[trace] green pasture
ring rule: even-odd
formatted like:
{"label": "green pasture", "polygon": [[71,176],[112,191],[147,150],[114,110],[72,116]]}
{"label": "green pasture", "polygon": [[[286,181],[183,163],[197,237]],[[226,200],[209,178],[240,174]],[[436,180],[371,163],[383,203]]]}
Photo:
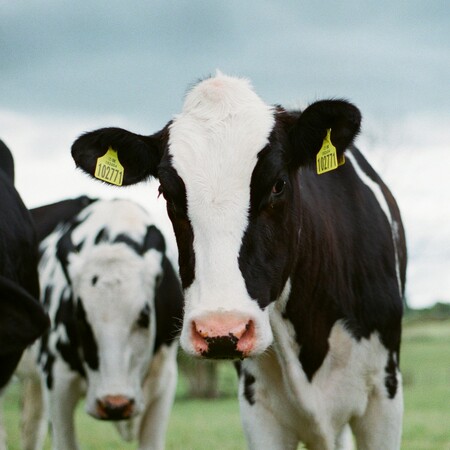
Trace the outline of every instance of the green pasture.
{"label": "green pasture", "polygon": [[[401,362],[404,382],[405,412],[402,450],[450,450],[450,320],[435,322],[430,321],[409,323],[404,325],[403,344]],[[180,377],[176,400],[171,417],[167,438],[167,449],[176,450],[233,450],[246,449],[240,423],[238,405],[235,394],[236,388],[236,378],[232,364],[221,363],[219,389],[224,394],[220,399],[208,400],[186,399],[186,384],[184,378]],[[80,444],[83,450],[124,450],[137,448],[135,444],[124,443],[110,424],[97,421],[86,415],[80,405],[76,419]],[[4,401],[4,418],[8,436],[9,450],[20,450],[19,429],[19,412],[20,402],[18,385],[14,382],[7,392]],[[45,448],[50,449],[49,439]]]}

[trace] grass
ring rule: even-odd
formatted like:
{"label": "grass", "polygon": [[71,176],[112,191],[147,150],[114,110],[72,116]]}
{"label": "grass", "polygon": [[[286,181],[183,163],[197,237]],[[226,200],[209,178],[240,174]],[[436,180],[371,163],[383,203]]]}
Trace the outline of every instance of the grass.
{"label": "grass", "polygon": [[404,382],[405,410],[402,448],[406,450],[450,450],[450,320],[437,322],[412,323],[404,327],[401,365],[403,374]]}
{"label": "grass", "polygon": [[[405,325],[404,329],[401,366],[404,380],[405,412],[402,450],[450,450],[450,320],[440,322],[416,322]],[[180,377],[176,400],[172,413],[167,436],[167,450],[239,450],[245,448],[244,436],[241,428],[237,400],[233,394],[236,390],[236,378],[231,364],[221,363],[220,368],[220,391],[226,393],[225,397],[213,400],[201,400],[187,399],[185,395],[186,389],[185,381]],[[110,424],[97,421],[86,415],[80,405],[76,418],[80,443],[83,450],[96,450],[100,449],[117,450],[136,449],[136,444],[124,443]],[[20,450],[19,435],[19,386],[14,382],[7,392],[4,401],[4,416],[10,450]],[[51,449],[48,439],[45,449]]]}

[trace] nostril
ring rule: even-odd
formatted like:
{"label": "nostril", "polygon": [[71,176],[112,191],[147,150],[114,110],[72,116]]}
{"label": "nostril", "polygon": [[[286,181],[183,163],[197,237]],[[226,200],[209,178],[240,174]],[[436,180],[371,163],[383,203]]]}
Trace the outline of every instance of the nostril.
{"label": "nostril", "polygon": [[200,327],[199,328],[194,320],[191,327],[191,335],[192,341],[194,348],[197,353],[203,354],[208,351],[208,344],[205,338],[209,335],[205,330]]}
{"label": "nostril", "polygon": [[245,331],[241,335],[238,341],[237,345],[237,349],[246,355],[254,348],[255,342],[255,326],[253,321],[249,320],[245,327]]}

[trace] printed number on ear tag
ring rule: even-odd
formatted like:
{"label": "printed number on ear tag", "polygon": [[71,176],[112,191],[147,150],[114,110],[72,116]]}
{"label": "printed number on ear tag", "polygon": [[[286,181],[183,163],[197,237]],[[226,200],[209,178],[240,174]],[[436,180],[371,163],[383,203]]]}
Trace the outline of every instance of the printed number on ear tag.
{"label": "printed number on ear tag", "polygon": [[94,175],[96,178],[101,180],[118,186],[122,186],[123,181],[124,169],[119,161],[118,156],[116,151],[109,147],[106,153],[102,156],[97,159],[96,167]]}
{"label": "printed number on ear tag", "polygon": [[332,144],[330,135],[331,133],[331,129],[327,129],[327,133],[325,138],[324,138],[322,146],[318,153],[316,157],[316,162],[317,172],[319,175],[336,169],[345,163],[345,158],[343,154],[338,160],[336,149],[334,145]]}

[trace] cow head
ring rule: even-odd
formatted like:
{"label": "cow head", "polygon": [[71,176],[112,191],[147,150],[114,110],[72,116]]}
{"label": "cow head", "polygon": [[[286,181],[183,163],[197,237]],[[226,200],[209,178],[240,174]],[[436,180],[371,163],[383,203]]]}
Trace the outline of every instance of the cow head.
{"label": "cow head", "polygon": [[[65,266],[72,293],[79,347],[87,380],[86,408],[88,413],[99,419],[112,420],[128,419],[142,411],[143,403],[142,384],[148,372],[155,345],[156,330],[155,307],[155,291],[163,274],[162,268],[164,241],[162,235],[153,225],[147,228],[146,241],[153,241],[150,246],[145,241],[143,245],[123,235],[111,236],[109,243],[107,236],[110,232],[107,227],[92,236],[98,241],[94,246],[85,241],[80,248],[72,242],[73,234],[67,233],[59,242],[59,257]],[[126,216],[131,211],[122,211]],[[133,216],[129,214],[128,219],[133,220]]]}
{"label": "cow head", "polygon": [[300,197],[298,178],[299,168],[313,163],[327,133],[331,128],[331,138],[339,157],[351,143],[360,126],[360,113],[356,107],[342,100],[317,101],[301,113],[290,113],[281,108],[267,105],[256,95],[248,81],[219,74],[197,84],[187,95],[183,110],[162,131],[150,136],[141,136],[116,128],[101,129],[81,136],[72,146],[72,154],[78,167],[93,175],[97,158],[103,155],[110,146],[118,152],[118,157],[125,170],[123,184],[133,184],[152,176],[159,179],[178,243],[180,272],[185,295],[185,313],[180,343],[189,354],[213,358],[241,358],[262,353],[273,340],[267,307],[281,296],[297,256],[297,244],[300,221],[297,207]]}

